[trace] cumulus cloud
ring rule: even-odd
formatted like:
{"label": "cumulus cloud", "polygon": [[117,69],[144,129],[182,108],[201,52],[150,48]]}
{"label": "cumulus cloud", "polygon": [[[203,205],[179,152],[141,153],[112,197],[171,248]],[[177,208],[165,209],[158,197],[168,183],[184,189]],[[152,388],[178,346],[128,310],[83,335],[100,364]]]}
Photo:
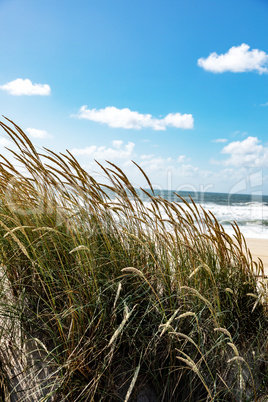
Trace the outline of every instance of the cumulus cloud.
{"label": "cumulus cloud", "polygon": [[83,105],[76,116],[80,119],[85,119],[100,123],[106,124],[111,127],[115,128],[134,129],[151,128],[157,131],[164,130],[168,127],[172,127],[186,129],[193,129],[194,120],[192,114],[169,113],[168,115],[163,118],[156,118],[149,114],[142,114],[136,111],[132,111],[127,108],[119,109],[113,106],[109,106],[103,109],[88,109],[86,105]]}
{"label": "cumulus cloud", "polygon": [[250,136],[242,141],[236,141],[229,144],[222,149],[222,153],[230,155],[228,159],[224,161],[224,165],[230,165],[240,167],[254,167],[259,168],[264,167],[268,167],[268,147],[261,145],[257,137]]}
{"label": "cumulus cloud", "polygon": [[47,131],[33,128],[28,128],[25,130],[27,134],[33,138],[42,139],[52,138],[51,133],[50,135]]}
{"label": "cumulus cloud", "polygon": [[0,86],[0,90],[1,89],[7,92],[12,95],[18,96],[25,95],[40,95],[45,96],[50,95],[51,91],[50,85],[46,84],[33,84],[30,79],[23,79],[19,78]]}
{"label": "cumulus cloud", "polygon": [[234,46],[229,49],[227,53],[218,55],[216,52],[211,53],[207,58],[202,58],[198,59],[198,66],[199,66],[208,71],[215,73],[221,73],[229,71],[237,73],[242,72],[256,71],[260,74],[264,73],[268,73],[268,56],[265,52],[258,49],[254,49],[250,50],[250,46],[244,43],[239,46]]}
{"label": "cumulus cloud", "polygon": [[96,145],[92,145],[84,148],[75,148],[71,150],[71,154],[78,156],[84,156],[96,159],[97,160],[105,160],[124,159],[128,159],[133,157],[133,153],[135,145],[133,142],[128,142],[124,147],[122,141],[115,140],[113,143],[113,148],[104,146],[97,147]]}

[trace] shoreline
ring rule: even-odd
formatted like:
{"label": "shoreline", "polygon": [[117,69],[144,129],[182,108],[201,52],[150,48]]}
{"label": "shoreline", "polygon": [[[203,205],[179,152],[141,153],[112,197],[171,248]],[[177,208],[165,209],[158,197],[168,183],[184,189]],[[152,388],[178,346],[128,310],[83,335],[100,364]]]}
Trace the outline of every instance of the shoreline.
{"label": "shoreline", "polygon": [[268,276],[268,239],[258,238],[245,238],[246,242],[249,249],[252,255],[253,259],[253,260],[257,262],[259,257],[263,262],[265,275]]}

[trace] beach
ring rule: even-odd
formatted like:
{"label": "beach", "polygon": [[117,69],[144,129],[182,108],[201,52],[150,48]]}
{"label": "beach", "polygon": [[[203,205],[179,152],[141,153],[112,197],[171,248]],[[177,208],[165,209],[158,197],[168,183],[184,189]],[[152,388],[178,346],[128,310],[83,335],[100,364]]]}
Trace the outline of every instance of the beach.
{"label": "beach", "polygon": [[263,261],[265,274],[266,275],[268,276],[268,239],[258,238],[246,238],[247,245],[251,252],[254,261],[258,261],[258,257]]}

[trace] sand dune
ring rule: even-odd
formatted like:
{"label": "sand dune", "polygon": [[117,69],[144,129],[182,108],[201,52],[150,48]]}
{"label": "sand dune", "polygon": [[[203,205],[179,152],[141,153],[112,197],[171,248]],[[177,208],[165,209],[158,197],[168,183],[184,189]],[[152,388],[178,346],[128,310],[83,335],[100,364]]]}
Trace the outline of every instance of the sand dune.
{"label": "sand dune", "polygon": [[250,250],[253,257],[253,260],[257,261],[258,257],[262,260],[264,265],[265,273],[268,277],[268,239],[247,238],[246,240],[248,247]]}

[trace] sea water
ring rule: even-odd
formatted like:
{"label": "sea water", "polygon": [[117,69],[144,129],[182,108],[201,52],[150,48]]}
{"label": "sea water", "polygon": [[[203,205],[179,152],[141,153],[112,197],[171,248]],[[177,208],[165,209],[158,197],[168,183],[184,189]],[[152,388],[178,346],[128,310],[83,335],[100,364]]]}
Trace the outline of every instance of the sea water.
{"label": "sea water", "polygon": [[[201,206],[207,211],[211,211],[221,225],[223,226],[227,233],[232,234],[233,232],[231,223],[236,222],[244,236],[248,238],[268,238],[268,196],[262,195],[234,194],[201,192],[183,192],[176,193],[189,202],[191,197],[196,204]],[[182,201],[174,192],[165,190],[155,190],[155,196],[160,196],[169,201],[182,203]],[[145,203],[149,202],[144,195],[142,197]]]}

